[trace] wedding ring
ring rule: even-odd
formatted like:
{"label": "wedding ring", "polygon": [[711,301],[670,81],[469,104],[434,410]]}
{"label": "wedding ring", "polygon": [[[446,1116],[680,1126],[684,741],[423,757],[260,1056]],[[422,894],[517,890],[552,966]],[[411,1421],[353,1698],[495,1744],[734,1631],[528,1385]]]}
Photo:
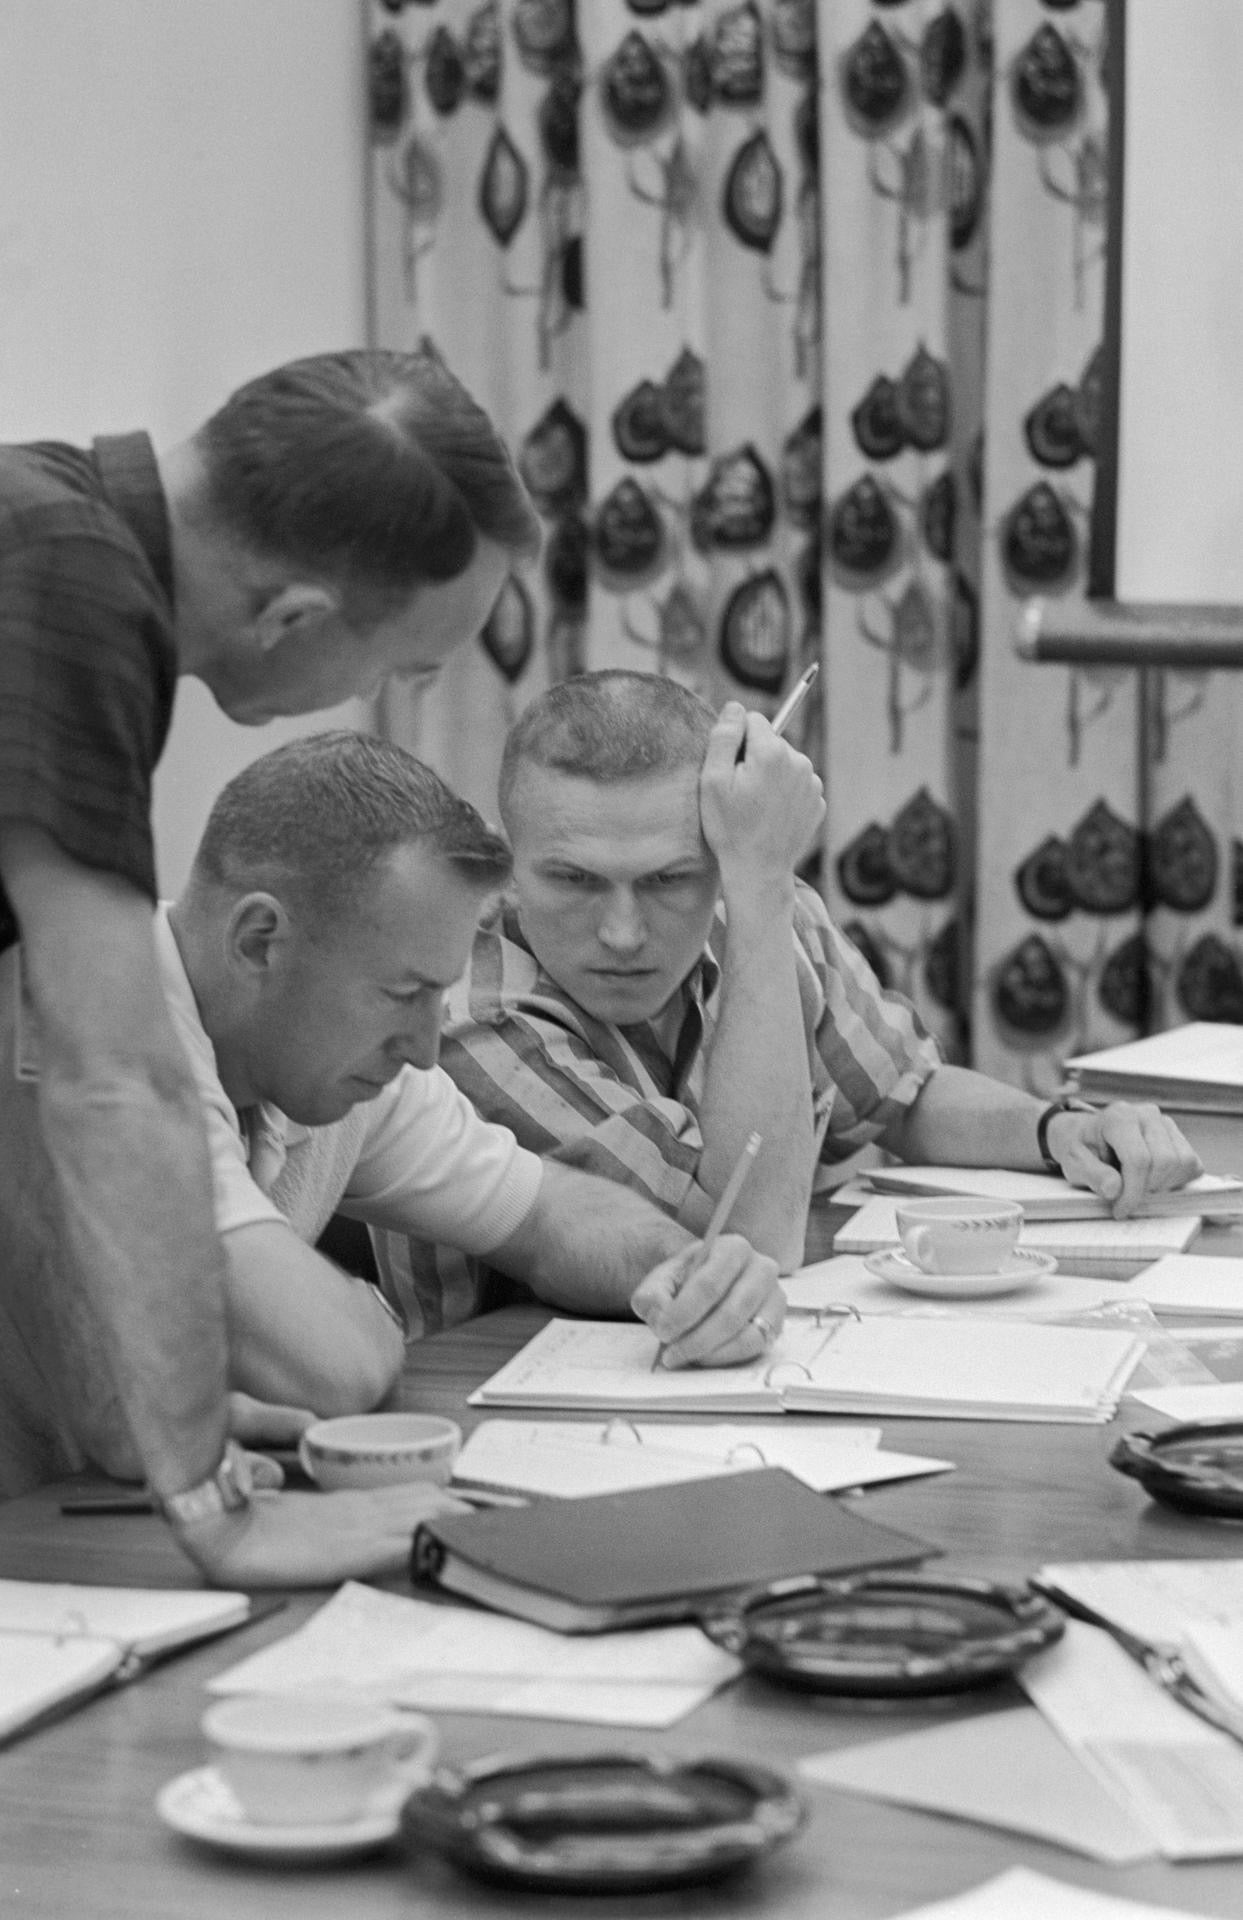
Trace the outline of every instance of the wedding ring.
{"label": "wedding ring", "polygon": [[766,1348],[770,1345],[775,1337],[775,1330],[761,1312],[750,1316],[749,1323],[759,1332]]}

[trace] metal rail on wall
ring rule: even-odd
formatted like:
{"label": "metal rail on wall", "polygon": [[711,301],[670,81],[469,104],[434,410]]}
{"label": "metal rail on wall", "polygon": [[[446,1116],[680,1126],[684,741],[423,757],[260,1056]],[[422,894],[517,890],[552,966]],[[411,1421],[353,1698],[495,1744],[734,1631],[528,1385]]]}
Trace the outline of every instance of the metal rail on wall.
{"label": "metal rail on wall", "polygon": [[1015,650],[1025,659],[1043,663],[1215,669],[1243,667],[1243,607],[1220,604],[1178,604],[1132,603],[1097,598],[1066,606],[1036,597],[1025,602],[1018,613],[1014,635]]}

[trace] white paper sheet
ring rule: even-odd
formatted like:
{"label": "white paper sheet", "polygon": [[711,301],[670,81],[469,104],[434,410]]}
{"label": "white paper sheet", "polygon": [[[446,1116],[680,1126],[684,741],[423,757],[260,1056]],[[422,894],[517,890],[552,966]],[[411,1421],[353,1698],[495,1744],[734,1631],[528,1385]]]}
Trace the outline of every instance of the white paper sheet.
{"label": "white paper sheet", "polygon": [[1152,1836],[1136,1824],[1034,1709],[1023,1707],[972,1717],[803,1759],[798,1771],[823,1785],[1038,1837],[1099,1860],[1120,1864],[1153,1856],[1157,1850]]}
{"label": "white paper sheet", "polygon": [[1183,1314],[1200,1317],[1243,1318],[1243,1259],[1226,1256],[1201,1256],[1182,1254],[1165,1256],[1145,1269],[1129,1284],[1134,1292],[1148,1301],[1154,1310],[1168,1317]]}
{"label": "white paper sheet", "polygon": [[1243,1419],[1243,1381],[1211,1384],[1136,1389],[1128,1397],[1175,1421]]}
{"label": "white paper sheet", "polygon": [[1170,1651],[1178,1646],[1189,1623],[1243,1623],[1243,1559],[1187,1560],[1052,1563],[1042,1567],[1037,1578],[1147,1645]]}
{"label": "white paper sheet", "polygon": [[209,1692],[223,1694],[345,1688],[401,1705],[433,1710],[514,1714],[650,1727],[669,1726],[741,1672],[740,1663],[691,1625],[573,1637],[481,1610],[436,1605],[348,1582],[302,1627],[207,1682]]}
{"label": "white paper sheet", "polygon": [[908,1911],[896,1920],[1195,1920],[1184,1910],[1102,1894],[1023,1868],[1013,1868],[1000,1876],[962,1894]]}
{"label": "white paper sheet", "polygon": [[1162,1853],[1173,1860],[1243,1856],[1243,1747],[1175,1703],[1104,1631],[1071,1620],[1061,1642],[1028,1662],[1018,1675],[1021,1685],[1058,1733],[1137,1822],[1152,1833]]}

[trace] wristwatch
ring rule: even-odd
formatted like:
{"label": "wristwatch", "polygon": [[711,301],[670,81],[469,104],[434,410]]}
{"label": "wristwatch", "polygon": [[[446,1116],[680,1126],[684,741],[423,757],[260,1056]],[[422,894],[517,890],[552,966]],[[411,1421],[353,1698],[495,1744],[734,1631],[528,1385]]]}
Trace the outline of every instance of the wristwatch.
{"label": "wristwatch", "polygon": [[253,1481],[250,1463],[244,1451],[235,1440],[230,1439],[215,1470],[208,1478],[181,1492],[157,1498],[156,1505],[165,1518],[174,1526],[186,1526],[224,1513],[241,1511],[251,1504]]}
{"label": "wristwatch", "polygon": [[1064,1096],[1044,1107],[1037,1122],[1036,1133],[1037,1151],[1047,1171],[1060,1176],[1062,1171],[1060,1163],[1051,1155],[1048,1145],[1048,1129],[1051,1122],[1058,1114],[1065,1112],[1093,1113],[1099,1110],[1091,1103],[1072,1096]]}

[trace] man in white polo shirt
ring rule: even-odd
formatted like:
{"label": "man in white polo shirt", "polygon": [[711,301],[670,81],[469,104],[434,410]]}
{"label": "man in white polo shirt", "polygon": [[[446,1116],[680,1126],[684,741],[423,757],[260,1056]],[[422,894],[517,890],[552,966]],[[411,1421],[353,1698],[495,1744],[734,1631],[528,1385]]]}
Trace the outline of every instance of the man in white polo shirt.
{"label": "man in white polo shirt", "polygon": [[243,769],[216,800],[182,898],[161,913],[156,936],[167,996],[204,1103],[218,1223],[226,1254],[231,1387],[324,1414],[375,1405],[397,1376],[404,1346],[402,1319],[368,1283],[342,1274],[313,1245],[333,1212],[421,1235],[524,1281],[549,1304],[602,1316],[640,1312],[661,1338],[667,1365],[753,1360],[782,1324],[775,1263],[727,1233],[683,1285],[683,1270],[698,1241],[638,1194],[532,1155],[505,1128],[484,1121],[436,1064],[444,992],[464,967],[480,907],[509,877],[507,844],[433,774],[396,746],[355,733],[335,732],[292,742]]}

